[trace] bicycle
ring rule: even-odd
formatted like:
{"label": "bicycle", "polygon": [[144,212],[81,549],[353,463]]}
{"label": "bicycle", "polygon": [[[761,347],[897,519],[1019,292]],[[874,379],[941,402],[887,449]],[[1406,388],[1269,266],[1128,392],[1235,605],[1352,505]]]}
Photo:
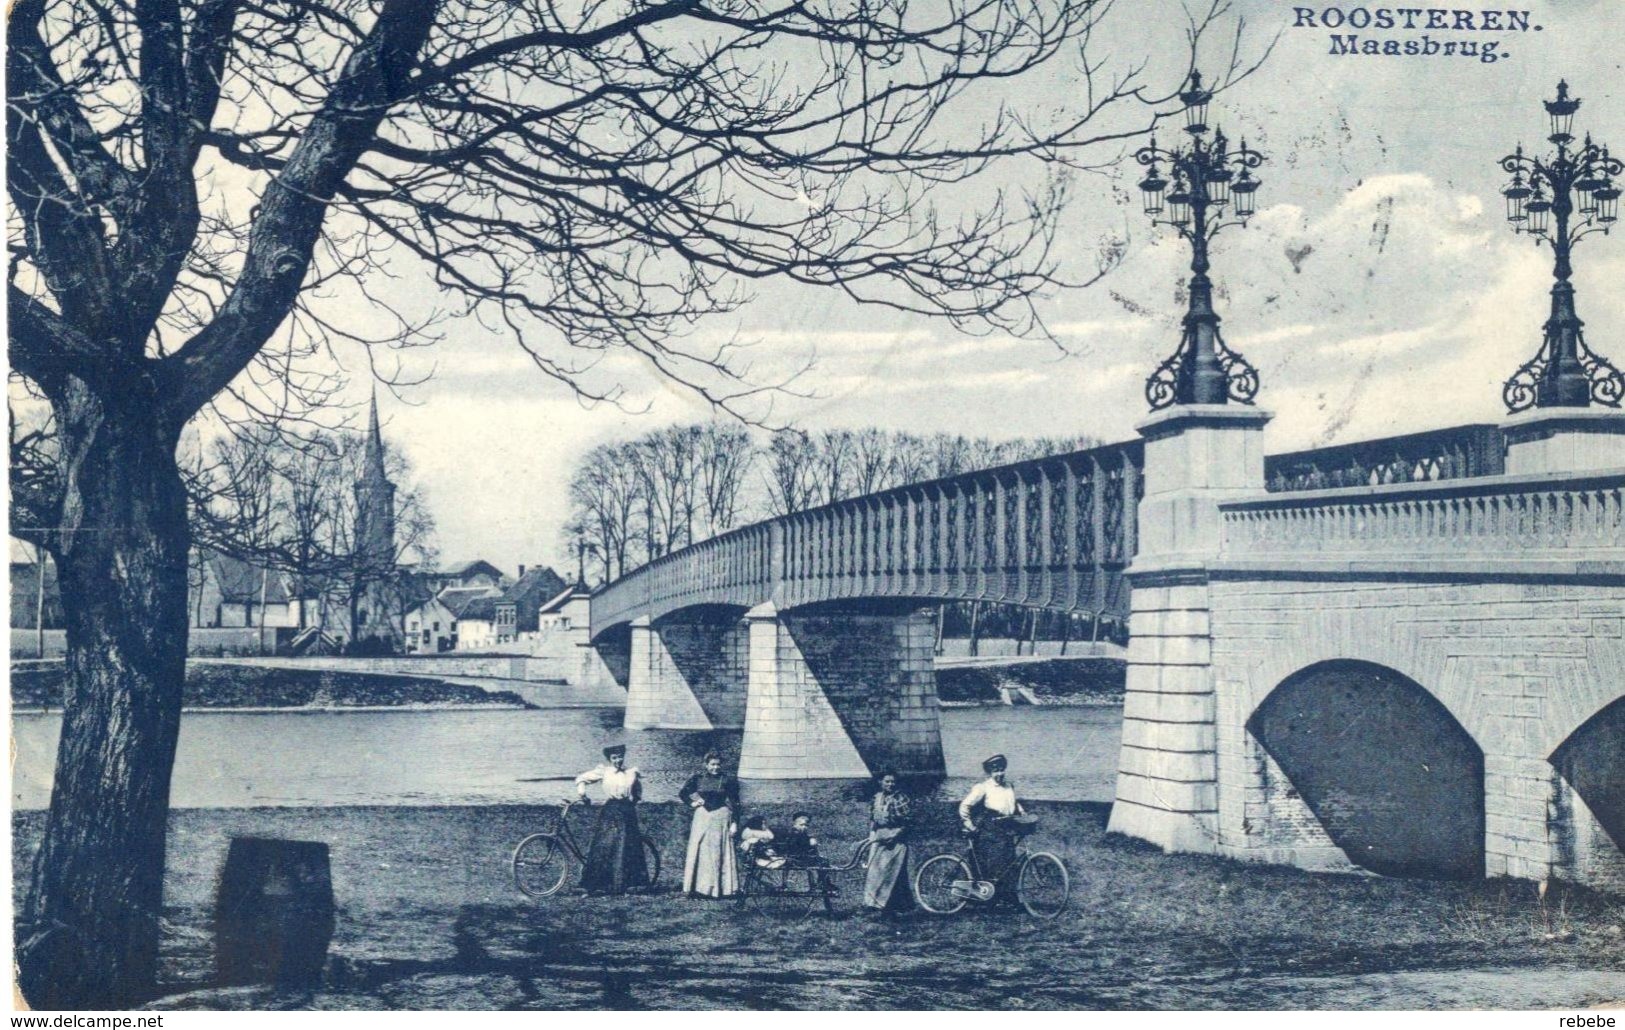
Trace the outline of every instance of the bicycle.
{"label": "bicycle", "polygon": [[[1016,855],[1008,865],[991,878],[984,877],[974,847],[967,847],[968,855],[945,853],[934,856],[919,866],[914,877],[913,888],[916,900],[925,910],[934,914],[949,915],[959,912],[968,902],[989,903],[997,897],[1000,889],[1014,889],[1019,903],[1033,917],[1047,920],[1056,918],[1066,909],[1069,900],[1070,880],[1064,863],[1050,852],[1029,852],[1018,839]],[[1014,884],[1009,883],[1013,870]]]}
{"label": "bicycle", "polygon": [[788,861],[779,866],[761,866],[742,855],[739,898],[746,908],[756,913],[803,920],[821,905],[829,915],[839,914],[842,908],[842,892],[837,875],[865,866],[871,842],[866,840],[857,844],[850,858],[841,864],[820,863],[804,864]]}
{"label": "bicycle", "polygon": [[[570,878],[573,863],[578,867],[585,864],[585,854],[572,833],[568,821],[569,812],[580,803],[576,798],[562,801],[556,831],[534,833],[523,838],[515,848],[511,861],[511,867],[515,885],[521,893],[534,898],[548,897],[560,890]],[[653,840],[646,835],[641,835],[648,875],[646,882],[640,886],[646,890],[652,888],[658,880],[661,865],[659,852]]]}

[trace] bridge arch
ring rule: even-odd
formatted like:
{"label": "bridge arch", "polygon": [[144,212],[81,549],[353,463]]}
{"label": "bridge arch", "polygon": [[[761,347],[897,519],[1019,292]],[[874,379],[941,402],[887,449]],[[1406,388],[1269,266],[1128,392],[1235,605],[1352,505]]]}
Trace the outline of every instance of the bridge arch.
{"label": "bridge arch", "polygon": [[1483,876],[1485,865],[1485,774],[1483,750],[1461,722],[1433,693],[1405,674],[1376,663],[1346,659],[1317,662],[1283,679],[1247,718],[1246,730],[1268,756],[1264,790],[1268,794],[1275,769],[1287,782],[1273,787],[1296,794],[1330,840],[1354,864],[1383,875],[1454,879]]}
{"label": "bridge arch", "polygon": [[1625,697],[1618,698],[1594,714],[1554,750],[1549,758],[1558,778],[1554,793],[1553,831],[1557,846],[1556,864],[1564,873],[1579,879],[1625,890]]}

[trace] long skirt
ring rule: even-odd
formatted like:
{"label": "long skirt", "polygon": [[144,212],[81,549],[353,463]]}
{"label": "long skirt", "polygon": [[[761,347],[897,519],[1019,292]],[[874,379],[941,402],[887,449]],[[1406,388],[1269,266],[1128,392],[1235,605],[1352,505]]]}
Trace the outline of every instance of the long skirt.
{"label": "long skirt", "polygon": [[731,809],[725,806],[714,810],[695,808],[685,860],[683,889],[686,893],[714,897],[732,896],[739,889],[734,845],[729,832],[732,821]]}
{"label": "long skirt", "polygon": [[580,885],[590,892],[617,893],[648,885],[648,872],[634,803],[629,799],[609,799],[601,806],[588,851]]}
{"label": "long skirt", "polygon": [[1016,854],[1017,828],[1008,818],[992,818],[984,821],[973,841],[973,845],[982,878],[989,880],[996,880],[1004,876],[1013,862]]}
{"label": "long skirt", "polygon": [[908,886],[909,870],[909,847],[905,842],[877,843],[871,848],[864,887],[864,906],[884,911],[904,911],[912,908],[912,897]]}

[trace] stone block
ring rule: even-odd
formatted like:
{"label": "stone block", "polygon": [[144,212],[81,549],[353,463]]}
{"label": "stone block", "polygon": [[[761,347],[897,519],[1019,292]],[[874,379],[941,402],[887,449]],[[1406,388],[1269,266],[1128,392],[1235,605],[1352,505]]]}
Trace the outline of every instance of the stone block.
{"label": "stone block", "polygon": [[1125,697],[1124,718],[1161,722],[1212,724],[1214,719],[1214,702],[1211,694],[1192,694],[1154,693],[1130,690]]}
{"label": "stone block", "polygon": [[1187,782],[1213,782],[1215,778],[1215,763],[1211,753],[1150,750],[1124,746],[1120,752],[1120,772],[1144,777]]}
{"label": "stone block", "polygon": [[1118,778],[1117,797],[1118,801],[1129,801],[1142,806],[1176,812],[1192,813],[1197,812],[1212,813],[1217,809],[1217,788],[1213,782],[1190,782],[1138,776],[1121,772]]}

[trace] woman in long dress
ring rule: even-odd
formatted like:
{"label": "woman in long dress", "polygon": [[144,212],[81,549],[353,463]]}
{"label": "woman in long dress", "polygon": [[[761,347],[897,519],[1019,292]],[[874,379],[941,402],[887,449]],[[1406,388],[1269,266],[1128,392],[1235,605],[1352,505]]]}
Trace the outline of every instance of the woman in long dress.
{"label": "woman in long dress", "polygon": [[912,910],[913,901],[908,884],[909,846],[907,841],[912,820],[912,806],[909,797],[898,790],[897,775],[888,771],[880,776],[878,789],[870,803],[871,844],[864,890],[864,905],[875,913],[886,915]]}
{"label": "woman in long dress", "polygon": [[734,776],[723,774],[721,757],[713,752],[706,756],[703,771],[692,776],[679,791],[679,798],[693,808],[691,831],[685,859],[683,890],[691,896],[718,898],[734,895],[738,889],[738,877],[733,839],[733,828],[739,805],[737,780]]}
{"label": "woman in long dress", "polygon": [[602,749],[606,762],[578,776],[576,780],[578,795],[587,801],[587,786],[595,781],[602,784],[605,797],[593,832],[582,875],[581,886],[590,893],[623,893],[629,889],[648,886],[648,873],[635,806],[641,800],[642,788],[637,768],[625,769],[625,745],[616,745]]}

